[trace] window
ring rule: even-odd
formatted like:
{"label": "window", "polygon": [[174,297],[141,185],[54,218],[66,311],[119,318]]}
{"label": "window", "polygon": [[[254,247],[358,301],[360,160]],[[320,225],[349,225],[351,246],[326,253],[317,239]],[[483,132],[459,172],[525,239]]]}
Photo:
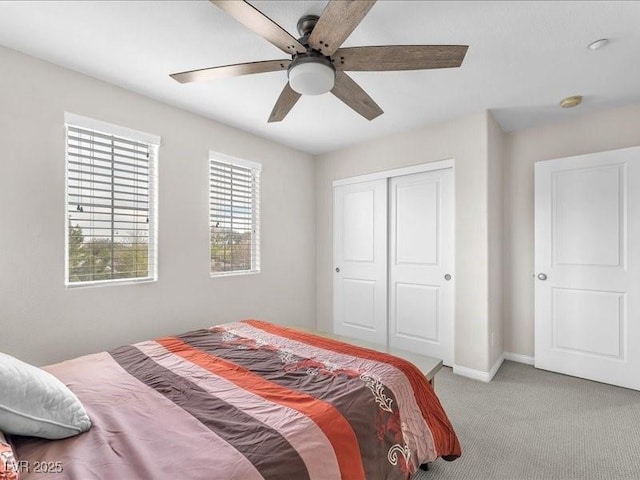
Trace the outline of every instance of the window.
{"label": "window", "polygon": [[261,165],[255,162],[233,159],[218,154],[210,153],[210,269],[212,276],[231,273],[250,273],[259,272],[260,254],[259,227],[260,197],[259,197]]}
{"label": "window", "polygon": [[156,207],[155,182],[157,151],[160,141],[158,137],[67,113],[65,117],[66,123],[66,270],[65,281],[68,286],[146,280],[156,280]]}

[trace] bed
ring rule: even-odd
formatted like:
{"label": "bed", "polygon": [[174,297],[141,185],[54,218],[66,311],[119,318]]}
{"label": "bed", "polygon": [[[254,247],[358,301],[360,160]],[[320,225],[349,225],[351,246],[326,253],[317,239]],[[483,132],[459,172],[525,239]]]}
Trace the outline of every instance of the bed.
{"label": "bed", "polygon": [[[86,432],[60,441],[16,436],[12,438],[23,480],[50,479],[182,479],[353,480],[365,479],[388,480],[409,479],[421,465],[438,459],[453,460],[462,454],[456,434],[431,385],[413,364],[387,354],[257,320],[245,320],[126,346],[44,367],[72,390],[86,409],[93,426]],[[35,463],[47,466],[47,472],[34,472]]]}

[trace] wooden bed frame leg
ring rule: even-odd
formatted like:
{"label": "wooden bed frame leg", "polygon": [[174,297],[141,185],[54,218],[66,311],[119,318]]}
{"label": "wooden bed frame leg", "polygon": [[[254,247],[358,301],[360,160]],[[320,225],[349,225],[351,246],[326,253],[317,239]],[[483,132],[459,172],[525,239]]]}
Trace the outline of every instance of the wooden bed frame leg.
{"label": "wooden bed frame leg", "polygon": [[424,471],[428,471],[429,469],[429,463],[424,463],[426,464],[421,464],[419,468]]}

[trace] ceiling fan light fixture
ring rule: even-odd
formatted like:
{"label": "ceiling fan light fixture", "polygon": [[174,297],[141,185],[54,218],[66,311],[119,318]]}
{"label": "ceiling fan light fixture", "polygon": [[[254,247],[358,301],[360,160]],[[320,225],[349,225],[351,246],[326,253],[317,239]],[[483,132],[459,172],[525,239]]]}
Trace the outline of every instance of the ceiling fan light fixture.
{"label": "ceiling fan light fixture", "polygon": [[307,62],[292,63],[288,71],[289,84],[294,91],[303,95],[320,95],[328,92],[333,89],[335,82],[335,70],[332,66],[320,61],[309,61]]}

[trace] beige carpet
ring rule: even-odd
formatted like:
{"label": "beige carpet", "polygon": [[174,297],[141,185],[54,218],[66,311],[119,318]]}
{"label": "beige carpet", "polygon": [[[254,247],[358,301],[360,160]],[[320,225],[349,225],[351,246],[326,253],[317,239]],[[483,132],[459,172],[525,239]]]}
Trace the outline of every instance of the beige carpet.
{"label": "beige carpet", "polygon": [[416,473],[412,480],[461,479],[469,480],[518,479],[616,480],[621,479],[640,480],[640,392],[619,388],[535,369],[531,366],[505,361],[494,380],[487,384],[453,375],[450,368],[443,368],[436,378],[436,390],[458,434],[464,454],[452,463],[439,459],[433,463],[429,471]]}

